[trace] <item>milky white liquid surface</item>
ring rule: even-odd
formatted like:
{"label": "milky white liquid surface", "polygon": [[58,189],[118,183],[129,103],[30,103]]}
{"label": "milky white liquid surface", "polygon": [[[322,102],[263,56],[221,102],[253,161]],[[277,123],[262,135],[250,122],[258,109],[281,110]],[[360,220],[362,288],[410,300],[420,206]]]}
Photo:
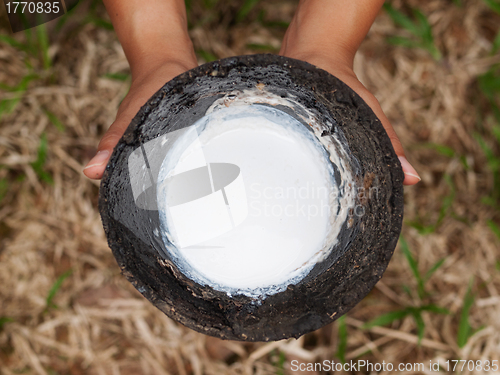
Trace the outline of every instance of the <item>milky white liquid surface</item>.
{"label": "milky white liquid surface", "polygon": [[[307,275],[316,262],[322,250],[329,245],[325,242],[332,224],[335,201],[331,197],[336,188],[333,176],[333,169],[324,150],[307,128],[287,114],[276,109],[253,105],[245,108],[231,108],[220,110],[200,120],[203,124],[196,127],[198,134],[197,140],[178,141],[179,145],[164,161],[159,177],[160,181],[184,171],[212,163],[229,163],[240,167],[244,195],[232,195],[230,188],[226,188],[229,209],[235,216],[240,211],[240,220],[227,231],[212,238],[210,233],[200,233],[208,240],[182,247],[175,229],[176,225],[162,199],[168,186],[159,189],[158,196],[162,234],[176,265],[184,274],[203,285],[209,285],[217,290],[253,294],[257,290],[270,292],[284,290],[289,283],[295,284]],[[185,222],[196,222],[196,216],[202,201],[186,204],[180,211]],[[214,213],[210,225],[217,226],[219,218]],[[197,225],[193,230],[201,231]],[[235,196],[241,201],[235,202]]]}

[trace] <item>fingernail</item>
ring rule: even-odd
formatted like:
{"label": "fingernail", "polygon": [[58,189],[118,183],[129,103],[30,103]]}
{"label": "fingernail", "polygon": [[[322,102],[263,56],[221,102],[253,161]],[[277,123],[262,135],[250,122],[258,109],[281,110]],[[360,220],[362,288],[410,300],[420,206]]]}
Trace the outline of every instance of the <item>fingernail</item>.
{"label": "fingernail", "polygon": [[106,162],[109,156],[109,151],[107,150],[100,150],[102,151],[98,151],[96,155],[91,159],[85,167],[84,170],[95,166],[100,166]]}
{"label": "fingernail", "polygon": [[400,156],[398,157],[402,166],[403,171],[405,175],[408,175],[419,179],[420,182],[421,178],[420,177],[414,168],[408,161],[405,156]]}

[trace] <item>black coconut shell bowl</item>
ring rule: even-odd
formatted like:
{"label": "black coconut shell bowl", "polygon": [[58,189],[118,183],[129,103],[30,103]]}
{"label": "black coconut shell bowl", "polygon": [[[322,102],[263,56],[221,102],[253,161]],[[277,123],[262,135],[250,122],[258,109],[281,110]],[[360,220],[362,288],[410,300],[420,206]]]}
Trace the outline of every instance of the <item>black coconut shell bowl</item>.
{"label": "black coconut shell bowl", "polygon": [[[99,208],[109,245],[124,275],[144,297],[169,317],[196,331],[224,339],[251,341],[269,341],[301,336],[336,320],[356,305],[373,288],[384,272],[393,253],[401,230],[403,214],[403,171],[382,124],[365,102],[349,87],[334,76],[305,62],[274,55],[253,55],[225,59],[205,64],[178,76],[163,86],[140,110],[115,148],[101,182]],[[357,207],[363,208],[363,215],[350,215],[341,228],[335,248],[326,259],[316,264],[304,279],[280,292],[260,298],[237,294],[231,295],[197,283],[185,276],[168,256],[163,241],[151,233],[160,225],[158,210],[141,208],[133,194],[128,164],[130,155],[142,145],[167,133],[195,123],[215,101],[236,90],[255,89],[256,86],[282,98],[290,97],[314,114],[323,128],[321,136],[328,137],[332,134],[341,134],[349,152],[346,162],[351,168],[356,186],[366,189],[375,187],[378,195],[374,198],[362,193],[355,197]],[[286,108],[286,112],[306,125],[300,113],[300,109]]]}

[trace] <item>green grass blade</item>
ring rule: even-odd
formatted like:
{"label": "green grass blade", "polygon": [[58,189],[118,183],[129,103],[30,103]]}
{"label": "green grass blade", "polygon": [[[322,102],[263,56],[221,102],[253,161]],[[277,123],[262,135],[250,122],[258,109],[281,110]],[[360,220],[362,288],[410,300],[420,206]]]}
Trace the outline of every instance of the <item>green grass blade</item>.
{"label": "green grass blade", "polygon": [[467,160],[467,157],[465,155],[461,155],[459,158],[461,164],[466,171],[469,171],[471,168]]}
{"label": "green grass blade", "polygon": [[26,52],[29,52],[29,48],[26,44],[18,42],[17,40],[10,36],[6,35],[0,35],[0,41],[13,47],[19,50],[22,50]]}
{"label": "green grass blade", "polygon": [[425,333],[425,324],[420,311],[416,310],[412,312],[412,316],[413,316],[416,323],[417,329],[418,339],[418,343],[419,347],[420,345]]}
{"label": "green grass blade", "polygon": [[19,83],[15,86],[11,86],[4,84],[0,84],[0,88],[4,90],[18,93],[11,99],[5,99],[1,101],[3,102],[15,102],[15,105],[21,99],[24,93],[27,89],[30,82],[35,79],[39,78],[38,75],[34,74],[29,74],[25,76],[24,76]]}
{"label": "green grass blade", "polygon": [[339,358],[342,363],[346,363],[346,359],[345,356],[347,348],[347,326],[345,322],[345,315],[338,319],[338,336],[339,334],[338,340],[339,338],[337,353],[336,351],[336,356]]}
{"label": "green grass blade", "polygon": [[[498,105],[494,102],[492,102],[492,108],[493,114],[498,124],[499,123],[500,125],[500,101]],[[495,130],[495,125],[493,128],[494,132]]]}
{"label": "green grass blade", "polygon": [[487,223],[488,226],[493,233],[500,239],[500,226],[491,220],[488,220]]}
{"label": "green grass blade", "polygon": [[52,307],[57,308],[57,305],[53,304],[53,300],[55,296],[60,289],[62,285],[66,278],[67,278],[72,274],[72,270],[71,269],[59,276],[50,289],[46,299],[46,304],[47,308],[51,308]]}
{"label": "green grass blade", "polygon": [[426,50],[437,60],[441,59],[441,53],[435,45],[431,27],[425,14],[417,9],[413,9],[413,16],[414,20],[394,8],[389,3],[384,4],[384,8],[396,25],[400,26],[412,34],[415,39],[403,37],[394,37],[388,38],[389,43],[403,46],[409,48],[421,48]]}
{"label": "green grass blade", "polygon": [[46,135],[47,134],[43,133],[40,140],[40,144],[37,153],[37,158],[31,165],[35,172],[41,180],[49,184],[53,183],[52,176],[44,170],[44,166],[46,161],[48,146]]}
{"label": "green grass blade", "polygon": [[69,13],[66,13],[66,14],[58,18],[58,22],[56,24],[55,30],[56,32],[60,32],[60,31],[69,19],[71,16]]}
{"label": "green grass blade", "polygon": [[472,334],[472,328],[470,325],[469,320],[470,310],[474,303],[475,297],[472,292],[472,279],[468,287],[467,291],[464,297],[463,306],[461,312],[458,330],[457,337],[457,343],[460,348],[463,348],[466,344],[469,338]]}
{"label": "green grass blade", "polygon": [[498,144],[500,145],[500,125],[494,125],[492,128],[493,135],[494,135]]}
{"label": "green grass blade", "polygon": [[38,51],[31,27],[30,27],[26,18],[24,14],[21,14],[21,20],[23,23],[25,28],[24,33],[26,39],[26,43],[25,43],[28,48],[28,52],[33,56],[36,56]]}
{"label": "green grass blade", "polygon": [[0,100],[0,118],[4,112],[5,113],[8,114],[13,112],[17,105],[20,101],[22,97],[23,92],[22,92],[18,95],[16,95],[16,97],[12,99],[6,99]]}
{"label": "green grass blade", "polygon": [[496,208],[500,210],[500,207],[497,207],[497,203],[495,199],[489,196],[483,196],[480,198],[480,202],[485,205],[490,206],[494,208]]}
{"label": "green grass blade", "polygon": [[55,114],[47,110],[45,110],[45,112],[50,121],[60,132],[64,132],[65,131],[65,127],[64,125]]}
{"label": "green grass blade", "polygon": [[492,102],[494,101],[496,96],[500,91],[500,74],[498,77],[494,69],[491,69],[484,74],[478,77],[478,81],[479,87],[483,94]]}
{"label": "green grass blade", "polygon": [[89,23],[93,24],[98,27],[102,28],[106,30],[114,30],[112,23],[108,21],[93,15],[88,15],[85,20],[84,23]]}
{"label": "green grass blade", "polygon": [[280,28],[285,30],[289,27],[290,23],[291,22],[283,21],[262,21],[262,25],[265,27],[274,28]]}
{"label": "green grass blade", "polygon": [[433,43],[432,29],[428,21],[426,16],[418,9],[413,9],[413,13],[416,20],[417,20],[416,24],[418,28],[419,33],[418,34],[422,39],[424,41]]}
{"label": "green grass blade", "polygon": [[91,22],[98,27],[108,30],[114,30],[112,23],[106,20],[98,18],[94,18]]}
{"label": "green grass blade", "polygon": [[443,199],[443,203],[440,210],[438,219],[436,225],[438,227],[446,216],[452,205],[455,198],[455,192],[456,190],[453,182],[450,176],[446,174],[444,177],[443,177],[450,188],[450,193],[446,196]]}
{"label": "green grass blade", "polygon": [[408,48],[413,48],[420,47],[418,43],[412,40],[405,37],[397,36],[392,36],[387,38],[388,43],[401,46]]}
{"label": "green grass blade", "polygon": [[210,10],[214,8],[217,4],[220,1],[218,0],[203,0],[203,4],[206,9]]}
{"label": "green grass blade", "polygon": [[[489,168],[494,172],[500,170],[500,158],[496,156],[492,149],[489,147],[483,137],[477,133],[474,136],[474,137],[478,143],[482,150],[485,155],[486,159],[487,159]],[[500,91],[500,86],[499,89]]]}
{"label": "green grass blade", "polygon": [[425,333],[425,323],[422,316],[422,311],[428,311],[440,314],[449,314],[449,310],[444,308],[439,307],[433,304],[423,305],[425,306],[415,307],[410,307],[405,310],[410,312],[414,319],[416,324],[418,337],[418,344],[419,346],[423,338]]}
{"label": "green grass blade", "polygon": [[500,48],[500,29],[496,36],[492,44],[492,49],[490,53],[493,54],[495,54]]}
{"label": "green grass blade", "polygon": [[500,1],[490,0],[484,0],[485,3],[494,11],[499,14],[500,14]]}
{"label": "green grass blade", "polygon": [[17,86],[13,88],[13,91],[26,91],[30,82],[34,80],[39,78],[40,77],[36,74],[29,74],[25,76],[24,76],[20,82]]}
{"label": "green grass blade", "polygon": [[408,245],[406,241],[403,236],[400,236],[400,242],[401,248],[405,257],[407,260],[414,275],[417,279],[420,279],[420,275],[418,269],[418,265],[416,261],[412,255]]}
{"label": "green grass blade", "polygon": [[406,241],[403,236],[400,236],[400,242],[402,251],[404,255],[407,260],[411,270],[417,282],[417,286],[418,294],[421,299],[424,297],[424,285],[423,280],[418,269],[418,264],[412,254]]}
{"label": "green grass blade", "polygon": [[8,113],[10,101],[6,99],[2,99],[1,101],[0,99],[0,119],[4,113]]}
{"label": "green grass blade", "polygon": [[245,0],[245,1],[239,10],[236,16],[236,22],[241,22],[250,12],[257,4],[260,0]]}
{"label": "green grass blade", "polygon": [[3,328],[3,327],[6,323],[13,322],[14,320],[13,318],[7,317],[0,317],[0,332]]}
{"label": "green grass blade", "polygon": [[35,162],[31,163],[32,167],[36,170],[43,168],[44,165],[46,160],[47,154],[47,138],[45,133],[42,133],[40,140],[40,144],[37,151],[37,158]]}
{"label": "green grass blade", "polygon": [[106,78],[123,82],[127,81],[130,77],[130,74],[126,73],[108,73],[103,76]]}
{"label": "green grass blade", "polygon": [[385,3],[383,6],[384,9],[395,23],[400,26],[407,30],[416,36],[419,36],[419,29],[417,25],[408,17],[399,11],[394,8],[391,4]]}
{"label": "green grass blade", "polygon": [[201,49],[197,51],[197,53],[205,62],[209,62],[217,60],[217,57],[213,54],[207,51]]}
{"label": "green grass blade", "polygon": [[431,26],[428,21],[427,17],[419,10],[415,8],[414,13],[415,17],[419,22],[420,36],[422,40],[422,47],[431,53],[431,54],[435,60],[439,60],[442,57],[440,52],[437,48],[435,44]]}
{"label": "green grass blade", "polygon": [[42,58],[44,69],[48,69],[51,67],[52,63],[49,56],[48,52],[49,44],[49,39],[47,31],[46,26],[45,24],[42,24],[37,27],[36,28],[37,38],[39,50],[40,50],[42,54]]}
{"label": "green grass blade", "polygon": [[286,360],[286,356],[284,352],[277,350],[272,350],[270,354],[270,361],[276,371],[275,374],[278,375],[284,375],[284,367]]}
{"label": "green grass blade", "polygon": [[421,146],[423,147],[434,150],[440,154],[447,157],[451,158],[455,156],[455,152],[452,148],[445,145],[440,144],[436,143],[426,143]]}
{"label": "green grass blade", "polygon": [[24,77],[17,86],[10,86],[3,84],[2,88],[12,92],[16,93],[13,98],[9,99],[4,99],[0,100],[0,118],[4,112],[5,113],[9,114],[15,109],[17,105],[21,100],[24,94],[27,89],[30,82],[39,77],[35,74],[29,74]]}
{"label": "green grass blade", "polygon": [[277,367],[276,375],[283,375],[285,374],[284,369],[286,360],[286,356],[284,352],[280,351],[279,354],[277,362],[275,365],[276,369]]}
{"label": "green grass blade", "polygon": [[439,314],[447,315],[451,313],[450,312],[448,309],[434,305],[435,304],[429,304],[427,305],[421,306],[419,309],[422,311],[428,311],[433,312]]}
{"label": "green grass blade", "polygon": [[436,46],[434,43],[430,46],[429,46],[428,50],[434,59],[435,60],[440,60],[442,57],[442,55],[440,51]]}
{"label": "green grass blade", "polygon": [[411,310],[407,309],[403,309],[405,310],[400,310],[391,312],[381,315],[378,317],[366,323],[361,327],[364,329],[368,329],[377,326],[382,326],[390,324],[395,321],[401,319],[405,317],[411,313]]}
{"label": "green grass blade", "polygon": [[438,269],[443,265],[446,259],[446,257],[445,257],[436,262],[426,273],[424,276],[424,282],[426,282],[437,270]]}
{"label": "green grass blade", "polygon": [[411,298],[412,298],[412,293],[409,287],[408,286],[403,284],[402,286],[401,286],[404,292]]}
{"label": "green grass blade", "polygon": [[8,181],[6,177],[0,179],[0,204],[6,195],[8,190]]}
{"label": "green grass blade", "polygon": [[447,146],[438,144],[434,144],[436,151],[441,154],[450,158],[455,156],[455,151],[451,148]]}
{"label": "green grass blade", "polygon": [[419,233],[419,234],[424,236],[431,233],[435,232],[436,228],[437,228],[436,225],[426,225],[419,221],[413,220],[415,221],[411,221],[407,222],[408,225],[416,229]]}

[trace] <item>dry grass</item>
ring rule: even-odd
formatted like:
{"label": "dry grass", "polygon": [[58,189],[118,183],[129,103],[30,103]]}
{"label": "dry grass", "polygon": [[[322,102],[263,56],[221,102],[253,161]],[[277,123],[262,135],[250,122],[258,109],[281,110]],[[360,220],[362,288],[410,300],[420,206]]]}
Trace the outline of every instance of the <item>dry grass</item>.
{"label": "dry grass", "polygon": [[[0,119],[0,199],[0,344],[0,374],[181,374],[287,374],[293,359],[306,363],[335,359],[343,345],[338,322],[298,339],[264,344],[226,342],[198,334],[170,320],[148,303],[121,275],[105,239],[96,206],[98,185],[86,179],[81,172],[106,128],[113,120],[118,104],[128,90],[129,82],[105,77],[111,73],[128,73],[128,64],[113,32],[85,18],[88,13],[106,19],[101,4],[84,1],[60,31],[53,30],[57,21],[49,25],[51,67],[44,70],[40,54],[32,55],[0,41],[0,82],[13,86],[34,71],[37,75],[11,113],[3,113]],[[499,147],[493,140],[491,110],[478,87],[477,78],[500,61],[500,55],[490,53],[500,20],[481,0],[454,2],[442,0],[423,1],[393,1],[395,9],[420,8],[427,16],[443,58],[437,62],[425,50],[388,45],[386,36],[407,35],[382,12],[356,58],[355,69],[361,80],[376,95],[406,147],[410,160],[422,176],[422,182],[405,190],[405,225],[403,232],[422,275],[443,257],[444,261],[425,285],[427,293],[418,297],[416,280],[399,247],[384,277],[373,291],[345,318],[346,339],[345,358],[397,364],[449,360],[500,360],[500,242],[486,222],[500,222],[500,207],[485,204],[483,197],[492,196],[493,176],[474,134],[479,132],[498,157]],[[202,60],[277,49],[285,29],[278,23],[290,21],[294,8],[294,1],[280,1],[257,5],[242,22],[234,22],[241,2],[191,1],[191,36]],[[428,311],[421,313],[426,333],[419,345],[415,319],[410,315],[386,325],[363,329],[362,324],[385,313],[431,303],[450,311],[447,315]],[[483,327],[460,348],[457,339],[464,300],[470,281],[475,299],[467,317],[473,329]],[[39,166],[35,164],[43,133],[47,140],[47,159]],[[47,298],[57,279],[70,269],[72,273],[64,279],[52,298]],[[446,156],[431,144],[445,145],[455,152]],[[455,195],[439,221],[440,211],[453,189]],[[1,90],[0,99],[14,98],[20,93]],[[47,112],[53,113],[65,128],[59,130]],[[421,235],[415,222],[432,229]],[[25,43],[22,33],[14,38]],[[464,374],[481,372],[465,370]]]}

